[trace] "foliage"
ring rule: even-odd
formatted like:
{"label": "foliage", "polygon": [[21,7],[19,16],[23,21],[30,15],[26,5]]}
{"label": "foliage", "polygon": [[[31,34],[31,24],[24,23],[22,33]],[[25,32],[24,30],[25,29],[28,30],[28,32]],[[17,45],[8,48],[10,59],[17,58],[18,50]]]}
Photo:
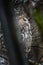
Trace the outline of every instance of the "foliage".
{"label": "foliage", "polygon": [[41,32],[42,38],[43,40],[43,13],[41,14],[40,10],[34,10],[33,12],[33,16],[36,21],[37,25],[38,25]]}

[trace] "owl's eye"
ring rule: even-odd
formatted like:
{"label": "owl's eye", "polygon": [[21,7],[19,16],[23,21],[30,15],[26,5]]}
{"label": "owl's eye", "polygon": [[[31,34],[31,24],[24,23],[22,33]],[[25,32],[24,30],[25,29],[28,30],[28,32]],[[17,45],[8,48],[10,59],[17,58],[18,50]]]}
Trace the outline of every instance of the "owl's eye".
{"label": "owl's eye", "polygon": [[24,21],[27,21],[25,20],[27,19],[23,18]]}

